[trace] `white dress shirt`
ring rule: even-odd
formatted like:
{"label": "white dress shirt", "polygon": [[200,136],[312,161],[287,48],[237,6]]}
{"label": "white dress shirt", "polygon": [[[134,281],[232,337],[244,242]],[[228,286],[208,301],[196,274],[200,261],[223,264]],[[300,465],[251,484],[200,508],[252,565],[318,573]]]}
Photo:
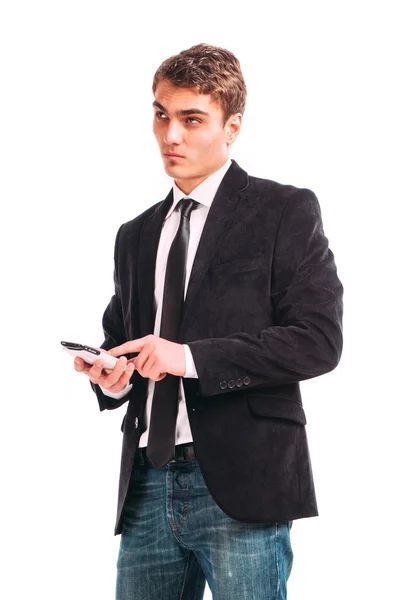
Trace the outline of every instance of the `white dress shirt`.
{"label": "white dress shirt", "polygon": [[[188,196],[179,189],[175,182],[173,182],[173,203],[165,217],[159,241],[156,263],[155,275],[154,305],[156,314],[153,334],[159,336],[161,320],[165,275],[168,255],[170,247],[179,227],[180,213],[175,209],[180,199],[188,197],[197,201],[200,205],[190,213],[190,235],[187,255],[186,274],[184,297],[185,299],[193,263],[199,242],[210,208],[220,184],[231,164],[231,160],[229,158],[225,165],[211,175],[195,188]],[[179,386],[175,445],[193,441],[187,413],[183,384],[181,378]],[[144,426],[139,443],[139,447],[147,446],[148,439],[150,418],[155,381],[149,378],[148,384]],[[198,377],[192,355],[188,345],[184,345],[186,364],[186,371],[184,377],[194,378]],[[131,384],[119,393],[111,393],[101,387],[104,394],[117,399],[121,398],[131,390]]]}

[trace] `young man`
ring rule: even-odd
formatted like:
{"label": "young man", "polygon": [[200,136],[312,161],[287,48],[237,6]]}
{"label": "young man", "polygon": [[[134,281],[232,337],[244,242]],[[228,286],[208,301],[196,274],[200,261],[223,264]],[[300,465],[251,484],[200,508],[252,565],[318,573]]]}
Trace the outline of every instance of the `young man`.
{"label": "young man", "polygon": [[116,600],[169,600],[202,598],[206,579],[215,600],[277,600],[286,598],[286,583],[293,563],[289,532],[294,519],[318,515],[298,382],[333,370],[339,362],[342,348],[342,289],[323,229],[318,201],[311,191],[249,176],[229,156],[231,146],[239,134],[245,106],[246,89],[237,58],[227,50],[201,43],[163,62],[154,76],[154,131],[167,173],[175,180],[168,196],[119,229],[115,246],[115,292],[104,314],[104,349],[121,358],[112,372],[103,370],[101,360],[91,367],[76,358],[75,369],[88,374],[102,410],[116,408],[128,401],[122,428],[124,432],[117,517],[115,534],[121,534]]}

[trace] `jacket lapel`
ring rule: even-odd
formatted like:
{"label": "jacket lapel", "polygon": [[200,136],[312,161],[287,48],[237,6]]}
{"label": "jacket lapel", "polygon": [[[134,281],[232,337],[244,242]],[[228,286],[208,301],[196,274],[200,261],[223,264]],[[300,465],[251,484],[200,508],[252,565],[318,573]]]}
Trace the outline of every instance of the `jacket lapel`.
{"label": "jacket lapel", "polygon": [[[181,329],[182,334],[184,321],[192,306],[201,284],[202,279],[213,254],[223,238],[223,232],[228,228],[230,220],[233,218],[237,204],[242,198],[241,193],[248,185],[248,174],[232,159],[232,164],[225,175],[211,205],[195,256],[187,291],[182,318]],[[155,319],[154,304],[154,288],[157,251],[161,232],[164,219],[173,201],[173,191],[171,190],[165,200],[161,203],[143,225],[141,235],[137,271],[140,320],[142,337],[153,332]]]}
{"label": "jacket lapel", "polygon": [[200,288],[202,279],[206,271],[210,261],[219,244],[223,238],[223,234],[228,228],[231,220],[234,216],[237,205],[242,198],[241,192],[248,186],[248,176],[246,172],[238,166],[239,165],[232,159],[232,164],[225,175],[218,189],[210,208],[202,233],[194,260],[186,295],[182,318],[180,339],[182,338],[184,322],[191,308],[195,304],[195,299]]}

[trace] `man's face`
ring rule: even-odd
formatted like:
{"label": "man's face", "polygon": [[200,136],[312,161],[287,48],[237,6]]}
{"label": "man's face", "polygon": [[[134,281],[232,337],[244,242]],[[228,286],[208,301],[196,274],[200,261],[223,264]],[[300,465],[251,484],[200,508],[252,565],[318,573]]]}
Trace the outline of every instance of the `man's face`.
{"label": "man's face", "polygon": [[229,156],[229,148],[239,132],[242,116],[238,113],[230,117],[224,126],[223,121],[223,113],[221,107],[208,95],[198,93],[195,89],[187,88],[179,88],[166,80],[161,80],[158,84],[155,92],[153,129],[163,160],[166,173],[174,179],[179,187],[185,194],[189,194],[202,181],[225,164]]}

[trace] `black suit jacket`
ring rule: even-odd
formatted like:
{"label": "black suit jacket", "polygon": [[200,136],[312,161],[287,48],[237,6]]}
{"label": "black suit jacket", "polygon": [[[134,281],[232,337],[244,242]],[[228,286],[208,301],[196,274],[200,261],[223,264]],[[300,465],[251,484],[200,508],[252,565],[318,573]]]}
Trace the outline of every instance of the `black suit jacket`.
{"label": "black suit jacket", "polygon": [[[199,379],[182,378],[196,455],[209,491],[223,511],[236,520],[251,522],[287,521],[318,514],[305,427],[306,420],[299,389],[299,381],[318,376],[335,368],[339,361],[342,349],[342,286],[337,276],[334,258],[324,234],[318,201],[312,192],[250,176],[233,160],[212,203],[196,253],[185,301],[179,342],[189,344]],[[174,199],[171,191],[168,196],[119,229],[115,245],[115,292],[103,316],[105,340],[101,347],[107,349],[154,332],[154,278],[157,249],[163,221]],[[117,408],[128,401],[127,410],[122,426],[124,431],[115,535],[122,531],[124,505],[142,427],[148,380],[135,371],[131,380],[134,388],[120,401],[110,399],[94,386],[101,410]]]}

